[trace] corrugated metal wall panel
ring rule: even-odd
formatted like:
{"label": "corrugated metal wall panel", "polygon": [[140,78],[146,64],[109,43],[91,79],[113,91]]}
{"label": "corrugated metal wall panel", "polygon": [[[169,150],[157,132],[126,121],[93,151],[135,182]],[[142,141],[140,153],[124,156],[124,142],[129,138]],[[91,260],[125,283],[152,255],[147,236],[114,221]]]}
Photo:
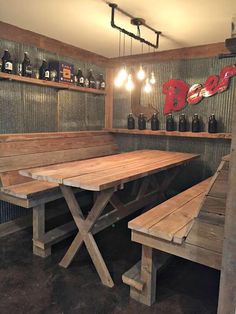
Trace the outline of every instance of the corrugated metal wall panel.
{"label": "corrugated metal wall panel", "polygon": [[[181,151],[200,154],[201,158],[185,168],[181,176],[181,184],[191,184],[212,174],[218,166],[222,156],[228,154],[230,150],[230,141],[192,138],[184,138],[157,136],[125,135],[117,134],[116,137],[119,143],[120,149],[124,150],[141,149],[145,148],[175,151]],[[218,58],[207,58],[202,59],[174,61],[144,65],[145,70],[149,72],[154,71],[156,77],[157,83],[154,91],[149,94],[142,93],[141,100],[142,105],[152,104],[159,111],[160,129],[165,129],[165,123],[166,119],[163,113],[163,107],[165,100],[165,96],[162,92],[162,87],[164,83],[170,79],[181,79],[190,85],[197,83],[203,84],[209,75],[219,75],[221,70],[225,66],[236,63],[236,58],[219,60]],[[211,113],[215,113],[219,126],[219,132],[230,132],[232,121],[232,110],[234,105],[236,105],[236,77],[231,79],[230,85],[228,90],[224,92],[202,100],[199,104],[185,107],[182,111],[173,114],[177,126],[179,114],[185,112],[190,124],[194,113],[198,113],[202,120],[203,131],[207,131],[208,118]],[[131,113],[130,95],[127,91],[116,89],[114,96],[114,118],[113,122],[115,128],[127,128],[127,116],[130,111]],[[146,128],[150,128],[150,123],[148,123]]]}
{"label": "corrugated metal wall panel", "polygon": [[[66,131],[100,129],[104,127],[104,96],[99,96],[69,91],[63,91],[41,86],[31,85],[23,83],[6,81],[0,81],[0,133],[16,133],[37,132]],[[105,69],[99,66],[66,57],[61,57],[57,54],[46,51],[27,45],[5,40],[0,40],[0,58],[4,49],[9,49],[14,63],[18,62],[22,62],[25,50],[28,52],[35,72],[42,65],[42,59],[51,60],[59,60],[73,64],[76,71],[81,68],[84,74],[87,75],[87,70],[92,69],[96,75],[102,73],[105,77]],[[26,213],[26,209],[3,202],[0,202],[0,223],[13,219]]]}

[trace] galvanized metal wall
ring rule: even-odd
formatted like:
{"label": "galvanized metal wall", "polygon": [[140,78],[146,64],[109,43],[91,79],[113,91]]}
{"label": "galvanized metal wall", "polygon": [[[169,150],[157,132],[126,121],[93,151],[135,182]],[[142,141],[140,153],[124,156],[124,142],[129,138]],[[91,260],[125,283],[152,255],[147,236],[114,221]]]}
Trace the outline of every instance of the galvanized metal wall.
{"label": "galvanized metal wall", "polygon": [[[190,184],[198,181],[212,174],[216,170],[222,156],[228,154],[230,149],[230,141],[214,139],[185,138],[157,136],[126,135],[116,134],[121,150],[129,150],[146,148],[197,153],[201,155],[201,159],[191,164],[185,168],[181,176],[181,184]],[[229,65],[236,63],[236,58],[218,60],[218,58],[201,59],[166,62],[148,65],[144,65],[146,71],[154,71],[157,81],[156,89],[148,95],[142,93],[141,100],[142,105],[152,104],[159,111],[160,129],[165,129],[165,122],[166,118],[163,114],[163,108],[165,96],[162,92],[162,85],[170,79],[182,79],[190,85],[197,83],[204,83],[209,75],[217,74],[218,75],[223,67]],[[203,99],[199,104],[185,107],[182,111],[173,114],[175,121],[178,122],[179,113],[185,113],[190,123],[194,113],[196,113],[201,117],[202,121],[203,130],[207,131],[207,126],[208,118],[211,113],[215,113],[219,126],[219,132],[231,132],[232,114],[233,106],[236,106],[236,77],[232,77],[229,88],[226,92],[212,96],[212,97]],[[113,122],[115,128],[127,128],[127,114],[131,112],[130,99],[130,94],[124,91],[116,90],[114,98],[114,118]],[[148,123],[148,128],[150,128],[150,123]]]}
{"label": "galvanized metal wall", "polygon": [[[64,91],[51,88],[10,81],[0,81],[0,133],[16,133],[37,132],[66,131],[100,129],[104,128],[104,96],[81,93],[73,91]],[[96,65],[65,57],[27,45],[0,39],[0,51],[1,57],[4,50],[8,48],[14,62],[22,62],[25,50],[28,52],[34,69],[38,69],[41,65],[43,57],[47,60],[59,60],[74,64],[76,72],[80,66],[85,76],[88,69],[92,68],[95,73],[101,73],[105,75],[105,69]],[[15,218],[20,215],[27,212],[19,207],[0,202],[0,223]]]}

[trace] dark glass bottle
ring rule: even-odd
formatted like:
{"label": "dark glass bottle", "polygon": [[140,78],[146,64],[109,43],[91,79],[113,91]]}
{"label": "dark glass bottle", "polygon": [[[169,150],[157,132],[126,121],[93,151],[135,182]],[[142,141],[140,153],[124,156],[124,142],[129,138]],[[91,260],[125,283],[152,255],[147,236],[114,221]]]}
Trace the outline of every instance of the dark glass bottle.
{"label": "dark glass bottle", "polygon": [[[85,79],[83,75],[82,71],[79,67],[77,75],[78,83],[77,82],[78,86],[84,87],[85,85]],[[86,87],[89,87],[89,82],[87,79],[87,83],[88,82]]]}
{"label": "dark glass bottle", "polygon": [[49,82],[50,78],[50,72],[47,61],[44,59],[43,59],[41,67],[39,69],[39,79],[44,80],[48,80]]}
{"label": "dark glass bottle", "polygon": [[159,128],[159,121],[157,117],[157,113],[155,113],[157,112],[153,113],[151,120],[151,130],[158,130]]}
{"label": "dark glass bottle", "polygon": [[27,52],[25,52],[24,55],[24,59],[22,63],[22,76],[29,77],[33,76],[32,75],[32,68],[29,57]]}
{"label": "dark glass bottle", "polygon": [[128,116],[127,121],[127,128],[130,129],[135,129],[135,120],[131,112]]}
{"label": "dark glass bottle", "polygon": [[96,85],[95,78],[94,78],[92,69],[90,69],[88,74],[89,88],[96,88]]}
{"label": "dark glass bottle", "polygon": [[208,125],[208,132],[211,133],[217,133],[217,121],[214,114],[211,114],[209,118]]}
{"label": "dark glass bottle", "polygon": [[9,73],[10,75],[13,71],[13,63],[9,52],[6,48],[6,50],[4,50],[4,53],[2,59],[2,72]]}
{"label": "dark glass bottle", "polygon": [[172,113],[168,114],[166,121],[166,130],[169,131],[174,131],[174,120],[172,114],[170,114]]}
{"label": "dark glass bottle", "polygon": [[101,74],[99,75],[100,87],[99,88],[103,90],[105,90],[106,86],[106,83],[103,77],[103,74]]}
{"label": "dark glass bottle", "polygon": [[185,114],[181,114],[179,118],[179,130],[180,132],[184,132],[187,131],[187,124]]}
{"label": "dark glass bottle", "polygon": [[138,129],[141,130],[147,129],[146,128],[146,119],[143,113],[140,113],[140,114],[138,118]]}
{"label": "dark glass bottle", "polygon": [[192,119],[192,132],[200,132],[200,121],[198,115],[199,114],[194,114],[193,118]]}
{"label": "dark glass bottle", "polygon": [[76,85],[78,85],[78,78],[76,74],[73,74],[73,83]]}

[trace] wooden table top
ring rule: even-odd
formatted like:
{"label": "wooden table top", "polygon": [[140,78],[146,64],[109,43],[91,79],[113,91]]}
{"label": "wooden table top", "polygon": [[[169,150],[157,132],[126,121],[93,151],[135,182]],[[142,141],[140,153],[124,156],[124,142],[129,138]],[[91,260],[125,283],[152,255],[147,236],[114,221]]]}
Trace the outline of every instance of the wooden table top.
{"label": "wooden table top", "polygon": [[98,191],[113,187],[143,177],[183,164],[199,157],[199,155],[186,153],[174,152],[155,150],[136,150],[138,151],[127,152],[113,155],[66,163],[43,167],[21,170],[19,174],[31,177],[35,179],[71,186],[93,191]]}

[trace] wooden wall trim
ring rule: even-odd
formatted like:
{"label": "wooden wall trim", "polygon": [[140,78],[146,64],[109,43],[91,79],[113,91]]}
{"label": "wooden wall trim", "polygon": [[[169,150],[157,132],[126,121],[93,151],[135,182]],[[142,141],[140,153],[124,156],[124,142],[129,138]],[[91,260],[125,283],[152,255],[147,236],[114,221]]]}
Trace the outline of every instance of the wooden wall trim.
{"label": "wooden wall trim", "polygon": [[105,128],[108,129],[112,128],[113,126],[113,87],[114,83],[113,81],[114,77],[113,73],[113,69],[111,69],[107,68],[106,72],[106,76],[107,86],[106,88],[107,90],[105,98]]}
{"label": "wooden wall trim", "polygon": [[236,247],[236,111],[235,106],[233,111],[232,132],[231,152],[230,157],[229,180],[228,186],[229,185],[227,196],[225,217],[224,236],[223,250],[222,259],[222,267],[220,283],[219,299],[218,310],[218,314],[236,314]]}
{"label": "wooden wall trim", "polygon": [[104,66],[108,63],[109,59],[105,57],[89,51],[81,48],[76,47],[72,45],[64,43],[58,40],[27,30],[18,27],[4,22],[0,21],[0,38],[8,40],[16,41],[16,42],[28,44],[36,47],[42,49],[56,53],[59,55],[78,59],[100,65]]}
{"label": "wooden wall trim", "polygon": [[221,42],[222,43],[216,43],[198,46],[175,49],[150,53],[136,55],[128,56],[117,58],[110,58],[109,61],[110,66],[117,67],[124,63],[128,65],[133,65],[141,63],[151,63],[155,62],[155,63],[173,60],[195,59],[213,57],[217,56],[222,53],[229,53],[229,51],[225,48],[225,44]]}

